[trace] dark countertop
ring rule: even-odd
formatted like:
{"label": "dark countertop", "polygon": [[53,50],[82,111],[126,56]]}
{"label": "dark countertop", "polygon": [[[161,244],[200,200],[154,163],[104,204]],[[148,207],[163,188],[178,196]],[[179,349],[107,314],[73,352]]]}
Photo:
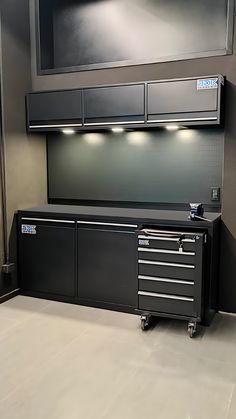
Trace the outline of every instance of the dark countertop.
{"label": "dark countertop", "polygon": [[[20,215],[24,214],[34,216],[46,216],[74,218],[85,220],[93,218],[94,221],[113,219],[123,221],[131,221],[151,223],[169,224],[170,225],[175,223],[179,225],[202,227],[209,227],[210,222],[204,221],[192,221],[188,219],[189,212],[183,211],[164,210],[132,208],[105,207],[91,206],[58,205],[57,205],[45,205],[36,207],[24,209],[19,211]],[[213,222],[216,222],[221,217],[220,213],[205,212],[204,217]]]}

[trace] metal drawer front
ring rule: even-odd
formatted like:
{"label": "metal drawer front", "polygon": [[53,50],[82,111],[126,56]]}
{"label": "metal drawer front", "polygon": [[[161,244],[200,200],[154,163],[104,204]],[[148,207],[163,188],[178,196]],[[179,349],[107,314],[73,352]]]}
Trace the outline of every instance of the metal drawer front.
{"label": "metal drawer front", "polygon": [[176,280],[164,278],[159,278],[143,276],[141,275],[139,278],[139,291],[147,291],[153,293],[157,293],[172,294],[180,296],[185,296],[193,298],[194,292],[194,283],[191,281]]}
{"label": "metal drawer front", "polygon": [[145,260],[158,261],[175,263],[188,264],[194,264],[195,262],[195,252],[189,252],[185,251],[181,252],[179,250],[159,249],[147,248],[143,247],[139,247],[138,249],[139,253],[139,258]]}
{"label": "metal drawer front", "polygon": [[159,262],[156,262],[144,260],[139,260],[139,275],[143,275],[150,276],[167,278],[174,279],[181,279],[185,280],[194,281],[194,276],[195,270],[194,265],[176,264],[167,263],[159,264]]}
{"label": "metal drawer front", "polygon": [[[164,249],[176,251],[179,251],[179,247],[178,239],[176,238],[171,238],[158,236],[156,237],[152,236],[140,235],[138,237],[138,241],[139,247],[151,248],[152,249]],[[183,240],[183,248],[184,252],[194,252],[195,250],[196,243],[194,239],[185,239],[187,240]]]}
{"label": "metal drawer front", "polygon": [[141,295],[139,291],[139,310],[145,310],[154,312],[175,314],[179,315],[188,316],[192,316],[194,317],[198,315],[194,311],[194,303],[193,299],[189,298],[189,299],[185,298],[179,299],[175,296],[170,296],[152,293],[147,293],[143,292]]}

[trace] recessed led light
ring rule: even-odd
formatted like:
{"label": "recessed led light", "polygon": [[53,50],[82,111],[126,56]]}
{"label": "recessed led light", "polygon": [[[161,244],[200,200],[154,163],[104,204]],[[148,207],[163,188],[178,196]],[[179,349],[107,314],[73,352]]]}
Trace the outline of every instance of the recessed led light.
{"label": "recessed led light", "polygon": [[120,133],[124,132],[124,128],[120,127],[115,127],[111,128],[112,132],[116,133]]}
{"label": "recessed led light", "polygon": [[177,125],[169,124],[171,125],[167,125],[166,128],[167,130],[174,131],[179,129],[179,126]]}
{"label": "recessed led light", "polygon": [[68,129],[70,128],[66,129],[64,129],[63,128],[62,133],[66,135],[71,135],[75,133],[75,130],[73,129]]}

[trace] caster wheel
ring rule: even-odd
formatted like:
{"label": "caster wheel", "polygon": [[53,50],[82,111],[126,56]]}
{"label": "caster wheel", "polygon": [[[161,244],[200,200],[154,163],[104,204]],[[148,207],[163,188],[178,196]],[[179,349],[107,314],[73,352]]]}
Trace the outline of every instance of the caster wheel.
{"label": "caster wheel", "polygon": [[142,331],[146,331],[148,329],[149,325],[149,317],[145,316],[142,316],[141,319],[141,329]]}
{"label": "caster wheel", "polygon": [[196,328],[196,324],[189,324],[188,327],[188,333],[190,338],[194,338],[196,335],[197,330]]}
{"label": "caster wheel", "polygon": [[142,331],[146,331],[148,329],[148,325],[145,320],[141,320],[141,329]]}

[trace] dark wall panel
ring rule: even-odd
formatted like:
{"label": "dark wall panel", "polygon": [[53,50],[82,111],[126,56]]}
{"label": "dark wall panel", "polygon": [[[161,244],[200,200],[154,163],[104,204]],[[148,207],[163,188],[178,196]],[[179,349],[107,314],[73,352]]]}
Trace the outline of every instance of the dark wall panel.
{"label": "dark wall panel", "polygon": [[60,134],[51,134],[48,138],[49,199],[120,201],[155,203],[178,203],[201,202],[211,205],[210,194],[212,186],[222,187],[223,145],[224,145],[223,130],[218,128],[198,130],[187,129],[172,133],[163,130],[149,131],[136,131],[119,134],[108,133],[92,133],[78,134],[70,137]]}

